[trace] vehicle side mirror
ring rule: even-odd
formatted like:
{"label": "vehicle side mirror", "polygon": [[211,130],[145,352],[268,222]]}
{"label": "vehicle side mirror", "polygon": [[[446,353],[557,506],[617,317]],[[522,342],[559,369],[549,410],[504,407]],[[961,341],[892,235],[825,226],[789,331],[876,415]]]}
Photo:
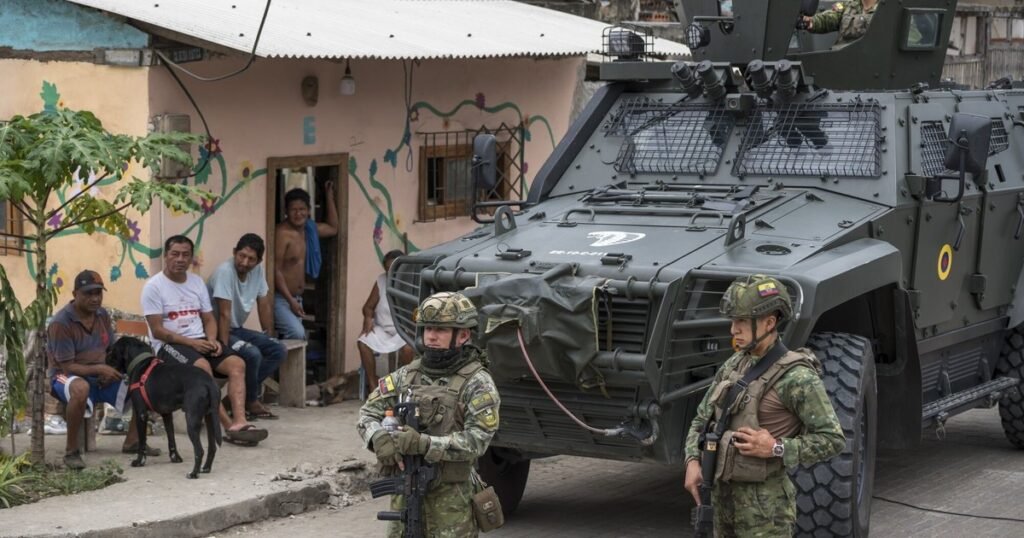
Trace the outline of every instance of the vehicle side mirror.
{"label": "vehicle side mirror", "polygon": [[812,16],[816,14],[818,10],[819,6],[819,0],[801,0],[800,14],[804,16]]}
{"label": "vehicle side mirror", "polygon": [[972,174],[981,174],[985,169],[990,148],[991,126],[991,119],[984,116],[962,113],[958,113],[953,115],[949,130],[948,137],[951,144],[947,148],[944,161],[944,165],[949,169],[956,170],[960,168]]}
{"label": "vehicle side mirror", "polygon": [[496,138],[491,134],[479,134],[474,137],[473,145],[472,176],[475,188],[479,190],[492,191],[497,185]]}
{"label": "vehicle side mirror", "polygon": [[[966,172],[976,176],[985,172],[990,145],[992,121],[989,117],[963,113],[955,113],[952,118],[948,134],[948,142],[944,159],[945,168],[958,171],[958,175],[939,175],[926,179],[925,196],[933,201],[953,203],[959,202],[964,194]],[[956,179],[958,183],[958,194],[954,197],[949,197],[942,194],[941,187],[944,179]]]}

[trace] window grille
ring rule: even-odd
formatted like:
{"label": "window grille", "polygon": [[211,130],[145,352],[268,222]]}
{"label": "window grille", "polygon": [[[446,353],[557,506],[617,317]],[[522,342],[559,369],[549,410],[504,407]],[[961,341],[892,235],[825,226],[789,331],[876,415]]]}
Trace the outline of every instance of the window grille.
{"label": "window grille", "polygon": [[[947,129],[942,121],[932,120],[934,121],[923,121],[920,128],[921,144],[921,159],[922,173],[927,176],[959,174],[958,171],[946,169],[944,163],[948,139]],[[992,126],[989,144],[989,156],[994,155],[1009,148],[1008,135],[1001,119],[995,117],[992,121]]]}
{"label": "window grille", "polygon": [[706,104],[666,103],[655,101],[645,96],[635,96],[623,100],[604,126],[605,136],[619,136],[623,138],[614,166],[617,171],[631,173],[664,173],[705,175],[715,173],[722,158],[724,148],[734,125],[734,118],[724,112],[724,107]]}
{"label": "window grille", "polygon": [[834,177],[881,177],[881,112],[879,104],[873,101],[851,103],[795,103],[778,107],[762,104],[751,115],[742,139],[740,152],[733,169],[735,175],[784,175]]}
{"label": "window grille", "polygon": [[[524,172],[525,159],[522,128],[502,125],[495,129],[489,129],[420,133],[421,143],[419,150],[419,221],[456,218],[470,215],[476,202],[492,200],[523,199],[526,192]],[[493,189],[486,191],[475,188],[472,171],[473,141],[476,135],[484,133],[494,134],[497,140],[497,182]]]}

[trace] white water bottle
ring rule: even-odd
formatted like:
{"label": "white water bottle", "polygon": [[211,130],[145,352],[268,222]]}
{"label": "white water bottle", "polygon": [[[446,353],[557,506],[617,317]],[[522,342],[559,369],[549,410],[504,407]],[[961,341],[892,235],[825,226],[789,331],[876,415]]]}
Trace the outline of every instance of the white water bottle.
{"label": "white water bottle", "polygon": [[399,433],[401,424],[399,419],[394,416],[394,412],[392,409],[388,409],[385,414],[385,418],[381,421],[381,425],[384,430],[393,436],[397,435]]}

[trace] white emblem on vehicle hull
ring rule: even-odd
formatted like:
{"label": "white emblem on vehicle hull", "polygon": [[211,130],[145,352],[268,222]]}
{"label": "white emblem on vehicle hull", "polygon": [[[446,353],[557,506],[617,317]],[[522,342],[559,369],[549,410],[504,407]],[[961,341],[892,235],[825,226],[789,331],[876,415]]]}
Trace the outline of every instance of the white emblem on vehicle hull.
{"label": "white emblem on vehicle hull", "polygon": [[597,240],[589,245],[592,247],[602,247],[619,245],[636,241],[645,237],[646,233],[641,233],[617,231],[596,231],[587,234],[587,238]]}

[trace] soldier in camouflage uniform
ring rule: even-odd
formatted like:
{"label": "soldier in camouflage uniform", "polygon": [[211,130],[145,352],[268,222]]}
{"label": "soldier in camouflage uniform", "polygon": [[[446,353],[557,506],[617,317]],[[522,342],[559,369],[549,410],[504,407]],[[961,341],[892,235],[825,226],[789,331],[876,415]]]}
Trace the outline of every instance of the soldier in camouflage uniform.
{"label": "soldier in camouflage uniform", "polygon": [[[480,349],[469,343],[473,329],[477,324],[477,309],[463,294],[442,292],[425,299],[418,309],[417,324],[422,330],[423,347],[415,360],[382,379],[361,409],[357,429],[369,448],[375,452],[384,475],[395,475],[402,455],[423,455],[426,461],[439,466],[440,476],[431,486],[424,503],[425,537],[476,537],[479,531],[473,514],[471,502],[473,495],[483,489],[483,483],[474,469],[475,461],[484,454],[499,425],[499,395],[486,367],[486,357]],[[389,435],[379,423],[387,411],[399,403],[409,398],[418,403],[420,423],[427,431],[422,433],[405,428],[396,436]],[[404,531],[400,522],[390,522],[388,537],[400,537]],[[393,496],[391,504],[393,511],[404,508],[403,496]]]}
{"label": "soldier in camouflage uniform", "polygon": [[877,0],[851,0],[834,4],[832,9],[821,12],[811,17],[804,17],[807,30],[813,33],[828,33],[838,31],[839,37],[836,43],[838,45],[848,43],[862,37],[865,33],[877,8]]}
{"label": "soldier in camouflage uniform", "polygon": [[[845,437],[820,376],[820,364],[809,349],[802,348],[795,351],[787,351],[763,374],[752,381],[736,399],[730,421],[720,442],[712,493],[715,535],[719,537],[739,536],[792,537],[796,516],[795,489],[785,470],[799,464],[813,464],[830,458],[844,449]],[[723,364],[699,406],[685,443],[686,467],[685,487],[700,505],[698,489],[702,481],[698,440],[706,425],[721,416],[724,397],[730,387],[743,377],[747,370],[776,345],[778,338],[777,325],[792,317],[792,305],[786,289],[777,279],[761,275],[738,278],[725,292],[720,311],[732,320],[731,332],[737,352]]]}

